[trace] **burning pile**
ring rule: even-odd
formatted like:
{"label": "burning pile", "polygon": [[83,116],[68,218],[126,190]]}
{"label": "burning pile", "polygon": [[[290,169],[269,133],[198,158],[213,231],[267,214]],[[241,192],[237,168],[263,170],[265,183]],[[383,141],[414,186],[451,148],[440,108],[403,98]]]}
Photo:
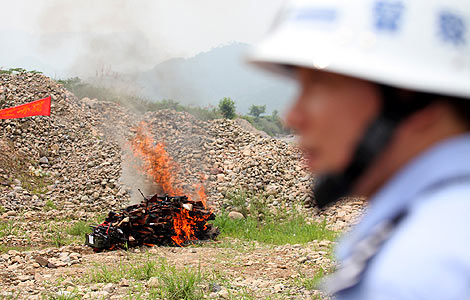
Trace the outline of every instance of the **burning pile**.
{"label": "burning pile", "polygon": [[145,245],[149,246],[158,245],[175,245],[182,246],[191,241],[213,239],[219,234],[218,229],[206,222],[215,219],[213,212],[207,207],[205,191],[202,183],[198,186],[194,186],[195,197],[183,196],[182,184],[177,180],[178,167],[167,153],[163,144],[154,142],[145,129],[145,124],[141,124],[137,129],[136,135],[132,142],[132,148],[136,157],[141,158],[143,171],[163,192],[164,196],[155,195],[148,199],[144,196],[144,200],[139,204],[128,206],[119,213],[111,212],[102,224],[92,227],[94,232],[86,236],[86,244],[97,250],[123,248]]}
{"label": "burning pile", "polygon": [[181,246],[192,240],[205,240],[214,238],[219,234],[218,229],[207,223],[208,220],[212,220],[216,217],[211,211],[206,209],[201,201],[194,202],[189,200],[187,196],[175,196],[175,197],[155,195],[149,199],[145,198],[140,204],[132,205],[124,209],[119,213],[111,212],[102,224],[93,227],[93,233],[86,236],[86,244],[92,247],[96,250],[108,249],[109,250],[146,245],[146,246],[163,245],[176,245]]}

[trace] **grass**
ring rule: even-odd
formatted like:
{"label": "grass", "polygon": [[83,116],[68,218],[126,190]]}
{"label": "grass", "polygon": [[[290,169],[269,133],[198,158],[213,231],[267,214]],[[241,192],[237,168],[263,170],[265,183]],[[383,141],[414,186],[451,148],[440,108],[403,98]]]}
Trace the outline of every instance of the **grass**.
{"label": "grass", "polygon": [[157,284],[147,290],[149,296],[144,299],[159,299],[180,300],[178,299],[192,300],[201,299],[203,296],[203,289],[199,286],[208,278],[198,269],[188,268],[178,269],[173,266],[169,266],[165,259],[155,260],[150,260],[148,256],[146,261],[140,264],[130,263],[121,263],[115,267],[109,267],[105,265],[96,265],[96,269],[87,275],[84,282],[91,283],[117,283],[123,278],[143,281],[147,281],[151,278],[156,278]]}
{"label": "grass", "polygon": [[72,226],[67,228],[66,231],[69,235],[76,236],[84,237],[86,233],[91,233],[90,223],[88,222],[83,221],[79,221],[75,223]]}
{"label": "grass", "polygon": [[75,290],[71,292],[64,291],[60,293],[52,294],[50,294],[47,296],[49,300],[75,300],[82,299],[82,297],[76,293],[79,291]]}
{"label": "grass", "polygon": [[[0,245],[0,254],[2,254],[8,252],[9,250],[22,251],[28,251],[33,249],[33,248],[33,247],[23,246],[16,246]],[[37,247],[34,247],[34,250],[35,248],[37,251]]]}
{"label": "grass", "polygon": [[6,296],[0,295],[0,300],[7,300],[20,299],[21,293],[19,292],[15,292],[10,295]]}
{"label": "grass", "polygon": [[225,208],[231,207],[242,214],[246,217],[251,216],[261,219],[266,215],[272,214],[268,207],[270,200],[266,195],[254,194],[242,189],[237,189],[228,192],[225,196],[226,200]]}
{"label": "grass", "polygon": [[52,180],[47,176],[35,176],[31,174],[24,172],[18,175],[19,180],[23,183],[22,184],[23,188],[28,191],[32,194],[37,195],[45,194],[48,190],[48,186],[52,183]]}
{"label": "grass", "polygon": [[2,214],[6,212],[6,209],[2,206],[0,204],[0,214]]}
{"label": "grass", "polygon": [[311,290],[318,289],[318,285],[320,282],[324,277],[326,273],[326,271],[322,268],[320,268],[315,272],[313,277],[308,276],[303,273],[299,273],[299,277],[295,278],[294,284],[298,286],[302,287],[308,290]]}
{"label": "grass", "polygon": [[43,211],[48,211],[57,209],[57,207],[53,201],[49,199],[50,200],[47,200],[43,208],[45,210]]}
{"label": "grass", "polygon": [[17,229],[14,222],[11,220],[7,222],[3,221],[0,222],[0,238],[2,238],[11,235],[15,235],[17,231]]}
{"label": "grass", "polygon": [[337,233],[326,228],[326,220],[322,223],[308,223],[302,215],[294,207],[289,210],[284,209],[270,210],[267,205],[269,199],[264,195],[257,195],[241,190],[235,190],[235,191],[227,193],[226,197],[228,206],[230,206],[244,215],[244,219],[235,220],[228,217],[228,213],[224,211],[216,217],[212,224],[219,227],[221,233],[220,237],[229,237],[251,241],[257,241],[263,243],[276,245],[291,244],[302,244],[307,243],[313,240],[336,240]]}
{"label": "grass", "polygon": [[260,242],[262,243],[278,245],[289,244],[302,244],[307,243],[313,240],[334,240],[338,234],[330,230],[326,229],[326,223],[320,224],[308,224],[302,216],[296,216],[284,221],[280,221],[274,218],[268,218],[266,221],[262,222],[250,216],[244,219],[234,220],[228,217],[227,213],[218,216],[213,223],[221,229],[221,237],[229,237]]}

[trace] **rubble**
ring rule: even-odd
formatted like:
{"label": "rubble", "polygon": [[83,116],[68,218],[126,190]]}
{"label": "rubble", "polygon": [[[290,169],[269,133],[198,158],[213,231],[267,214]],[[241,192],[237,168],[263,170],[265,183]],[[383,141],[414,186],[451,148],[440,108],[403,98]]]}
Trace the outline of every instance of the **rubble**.
{"label": "rubble", "polygon": [[[49,200],[58,208],[64,208],[67,201],[84,210],[101,210],[114,201],[117,208],[128,200],[125,194],[118,195],[120,191],[118,184],[121,170],[120,163],[121,154],[119,145],[111,140],[107,140],[98,126],[98,118],[83,106],[81,101],[55,81],[41,74],[22,73],[18,74],[0,74],[0,109],[18,105],[48,96],[52,97],[51,117],[33,117],[22,119],[0,120],[0,147],[5,151],[0,154],[1,172],[1,180],[6,184],[0,185],[0,206],[7,210],[42,210]],[[34,189],[34,185],[41,185],[41,190]],[[78,195],[89,197],[80,199]]]}

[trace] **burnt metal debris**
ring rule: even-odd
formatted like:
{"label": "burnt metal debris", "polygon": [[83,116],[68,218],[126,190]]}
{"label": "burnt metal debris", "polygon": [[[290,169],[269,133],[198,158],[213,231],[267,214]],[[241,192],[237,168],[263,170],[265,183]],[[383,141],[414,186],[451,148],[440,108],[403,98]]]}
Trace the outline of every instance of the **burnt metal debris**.
{"label": "burnt metal debris", "polygon": [[96,251],[122,249],[140,246],[168,245],[183,246],[194,241],[201,240],[215,239],[219,232],[218,228],[207,222],[216,218],[211,210],[206,208],[202,201],[193,201],[184,196],[155,195],[150,198],[146,198],[139,204],[129,206],[118,212],[110,211],[104,222],[96,226],[91,226],[93,232],[86,235],[85,243]]}

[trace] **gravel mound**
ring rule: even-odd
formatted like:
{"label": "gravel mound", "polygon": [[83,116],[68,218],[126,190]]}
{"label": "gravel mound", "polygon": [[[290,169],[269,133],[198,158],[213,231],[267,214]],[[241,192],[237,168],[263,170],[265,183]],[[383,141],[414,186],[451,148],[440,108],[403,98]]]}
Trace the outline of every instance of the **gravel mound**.
{"label": "gravel mound", "polygon": [[[83,103],[59,84],[47,77],[39,74],[22,73],[21,74],[0,74],[0,108],[11,107],[49,96],[52,97],[51,117],[40,116],[22,119],[0,120],[0,144],[9,149],[10,157],[0,157],[3,161],[0,165],[0,204],[6,211],[25,210],[41,210],[47,204],[66,210],[57,210],[58,213],[72,211],[77,207],[89,210],[100,210],[106,207],[117,206],[126,201],[117,184],[120,176],[120,147],[115,143],[106,139],[98,126],[99,119],[89,110],[85,109]],[[20,159],[15,166],[11,164],[11,157]]]}
{"label": "gravel mound", "polygon": [[270,206],[279,206],[282,202],[288,206],[295,201],[304,201],[309,197],[310,177],[302,162],[301,154],[297,148],[285,142],[269,137],[262,137],[256,133],[242,128],[236,120],[219,119],[206,122],[197,119],[190,114],[168,110],[162,110],[155,112],[147,113],[144,119],[156,140],[164,142],[167,150],[177,162],[181,169],[180,176],[184,182],[188,182],[188,188],[198,182],[202,176],[207,179],[206,185],[210,200],[216,207],[220,207],[227,192],[239,189],[270,196]]}

